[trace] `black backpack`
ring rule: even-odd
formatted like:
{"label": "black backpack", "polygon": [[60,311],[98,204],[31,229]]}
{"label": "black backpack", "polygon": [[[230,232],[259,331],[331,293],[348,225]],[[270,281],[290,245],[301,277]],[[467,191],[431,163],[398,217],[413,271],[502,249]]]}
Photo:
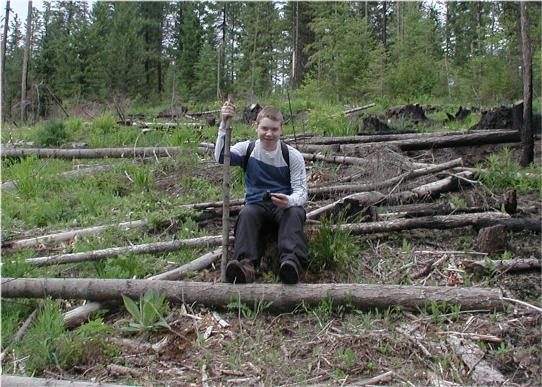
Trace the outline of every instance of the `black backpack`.
{"label": "black backpack", "polygon": [[[255,146],[255,141],[250,141],[250,142],[248,146],[246,154],[243,161],[242,167],[244,172],[246,172],[250,156]],[[281,140],[280,145],[281,143],[281,149],[283,157],[288,167],[290,167],[289,153],[287,145],[283,142]]]}

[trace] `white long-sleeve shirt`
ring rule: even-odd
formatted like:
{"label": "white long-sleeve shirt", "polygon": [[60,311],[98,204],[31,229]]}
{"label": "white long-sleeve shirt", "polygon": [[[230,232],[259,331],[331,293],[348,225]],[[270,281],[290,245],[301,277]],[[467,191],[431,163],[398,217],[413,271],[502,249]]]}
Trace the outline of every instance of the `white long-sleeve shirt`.
{"label": "white long-sleeve shirt", "polygon": [[[307,188],[305,164],[303,157],[299,151],[287,145],[290,165],[288,171],[288,166],[282,154],[280,139],[275,150],[271,151],[266,151],[258,139],[248,161],[245,173],[245,203],[255,203],[261,201],[263,194],[267,191],[274,193],[282,193],[288,195],[288,206],[303,206],[307,199]],[[234,166],[242,166],[245,158],[250,141],[242,141],[230,147],[230,163]],[[223,159],[225,132],[223,123],[221,123],[215,145],[215,158],[217,162],[223,163]]]}

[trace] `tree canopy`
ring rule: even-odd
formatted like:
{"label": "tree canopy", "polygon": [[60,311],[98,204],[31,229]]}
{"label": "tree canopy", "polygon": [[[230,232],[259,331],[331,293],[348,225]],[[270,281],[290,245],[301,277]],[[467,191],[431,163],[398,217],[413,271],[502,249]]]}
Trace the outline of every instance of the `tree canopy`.
{"label": "tree canopy", "polygon": [[[418,98],[446,98],[457,101],[476,101],[482,104],[509,102],[522,96],[522,63],[519,21],[519,2],[174,2],[101,2],[54,1],[44,3],[44,10],[34,9],[28,79],[28,98],[46,98],[38,87],[46,88],[57,98],[70,101],[108,101],[117,96],[156,104],[173,98],[206,102],[223,98],[231,92],[247,100],[297,89],[311,97],[343,101],[365,100],[377,98],[411,100]],[[4,118],[19,107],[22,53],[27,25],[13,14],[10,19],[4,70],[3,98]],[[541,3],[531,2],[529,6],[531,37],[541,36]],[[531,38],[534,63],[533,83],[540,86],[541,40]],[[46,113],[47,104],[43,102],[40,113]]]}

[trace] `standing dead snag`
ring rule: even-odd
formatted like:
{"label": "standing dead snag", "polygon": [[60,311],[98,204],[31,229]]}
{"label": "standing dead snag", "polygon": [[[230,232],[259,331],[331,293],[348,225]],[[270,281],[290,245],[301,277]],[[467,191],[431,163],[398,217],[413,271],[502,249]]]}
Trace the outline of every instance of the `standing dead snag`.
{"label": "standing dead snag", "polygon": [[45,296],[67,299],[86,299],[99,301],[120,300],[122,295],[137,299],[149,290],[162,293],[171,301],[181,303],[197,303],[219,308],[223,308],[233,299],[239,297],[242,302],[249,305],[259,302],[271,302],[271,309],[278,311],[293,310],[302,303],[308,306],[315,306],[328,297],[333,299],[334,304],[343,305],[349,304],[358,309],[370,309],[374,308],[385,309],[393,305],[409,310],[418,310],[433,302],[443,302],[461,305],[461,310],[503,310],[503,299],[500,289],[419,286],[346,284],[298,284],[294,286],[287,286],[280,284],[251,284],[235,285],[231,284],[156,280],[152,281],[144,280],[25,278],[3,278],[2,283],[2,296],[6,298],[40,298]]}
{"label": "standing dead snag", "polygon": [[520,160],[521,166],[526,167],[534,160],[534,141],[532,109],[532,57],[531,42],[529,36],[529,22],[527,6],[528,2],[521,2],[520,7],[521,39],[522,43],[523,71],[523,126],[521,132],[522,152]]}

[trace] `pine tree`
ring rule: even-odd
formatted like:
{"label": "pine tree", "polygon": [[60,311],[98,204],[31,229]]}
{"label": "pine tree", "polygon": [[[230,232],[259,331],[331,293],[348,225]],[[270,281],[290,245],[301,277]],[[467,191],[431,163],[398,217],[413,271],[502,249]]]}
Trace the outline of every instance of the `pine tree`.
{"label": "pine tree", "polygon": [[444,69],[439,66],[443,54],[438,44],[443,40],[439,35],[440,30],[435,19],[431,17],[431,13],[427,10],[419,7],[414,3],[404,4],[402,30],[403,39],[394,43],[391,49],[392,53],[391,62],[387,68],[386,85],[386,94],[405,98],[411,100],[416,97],[440,94],[445,91],[446,76]]}
{"label": "pine tree", "polygon": [[155,1],[150,2],[138,2],[139,8],[139,17],[142,23],[139,33],[142,35],[144,42],[144,59],[143,57],[145,76],[145,97],[148,98],[154,94],[160,95],[163,91],[162,62],[162,48],[163,30],[165,11],[165,2]]}
{"label": "pine tree", "polygon": [[208,41],[204,41],[197,63],[195,64],[194,71],[195,81],[192,86],[192,96],[199,101],[204,102],[213,100],[216,96],[216,74],[217,58],[215,50],[211,46]]}

